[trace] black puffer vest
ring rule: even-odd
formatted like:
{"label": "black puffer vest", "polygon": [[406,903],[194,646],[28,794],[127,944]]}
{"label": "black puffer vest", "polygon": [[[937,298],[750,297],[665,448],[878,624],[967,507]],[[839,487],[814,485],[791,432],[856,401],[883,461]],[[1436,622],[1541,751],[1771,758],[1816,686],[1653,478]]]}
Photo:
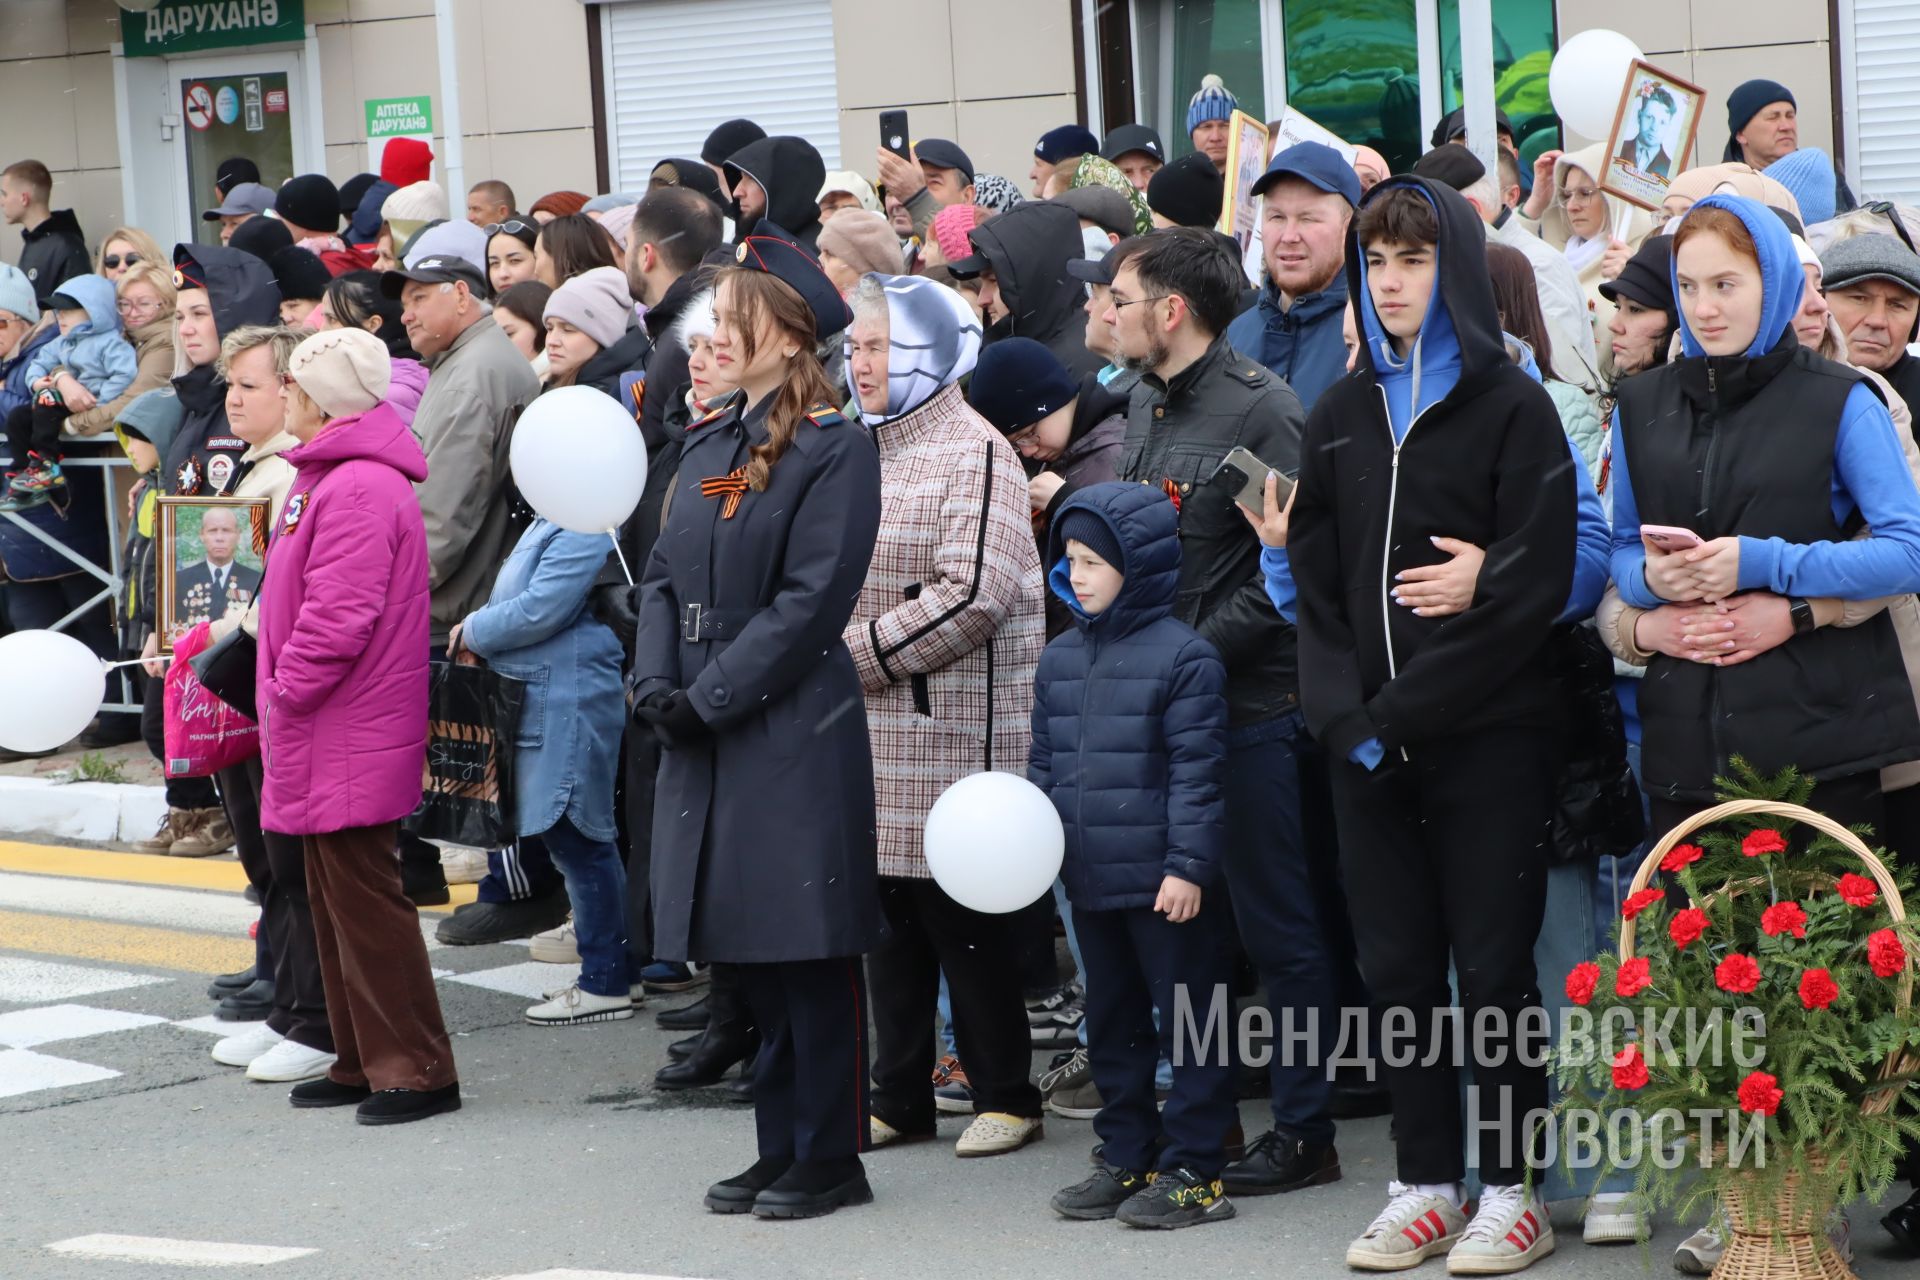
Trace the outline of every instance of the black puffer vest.
{"label": "black puffer vest", "polygon": [[[1724,536],[1779,537],[1793,543],[1846,540],[1861,528],[1857,512],[1845,526],[1835,523],[1831,500],[1834,450],[1844,403],[1861,374],[1794,345],[1757,358],[1688,358],[1629,379],[1620,386],[1618,410],[1633,493],[1642,523],[1685,526],[1707,540]],[[1641,684],[1642,782],[1651,795],[1712,802],[1714,779],[1739,755],[1766,776],[1791,765],[1817,780],[1844,777],[1920,757],[1920,726],[1891,620],[1884,612],[1857,628],[1824,628],[1799,636],[1747,663],[1725,668],[1656,656]]]}

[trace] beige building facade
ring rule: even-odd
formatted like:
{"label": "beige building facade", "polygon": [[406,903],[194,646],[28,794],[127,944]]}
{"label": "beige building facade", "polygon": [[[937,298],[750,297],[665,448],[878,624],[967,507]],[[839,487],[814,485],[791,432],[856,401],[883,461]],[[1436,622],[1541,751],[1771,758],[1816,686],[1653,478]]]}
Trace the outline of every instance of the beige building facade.
{"label": "beige building facade", "polygon": [[[1353,94],[1315,79],[1312,58],[1349,23],[1366,32],[1393,76],[1410,82],[1413,0],[889,0],[283,0],[123,0],[148,12],[125,16],[116,0],[5,0],[0,32],[0,118],[8,161],[33,156],[55,172],[55,207],[73,207],[91,239],[124,222],[145,226],[164,241],[194,235],[217,153],[232,137],[271,156],[267,179],[322,168],[338,181],[371,167],[367,132],[380,102],[426,106],[437,156],[434,177],[449,185],[457,217],[466,185],[483,178],[507,179],[524,205],[549,190],[633,189],[657,158],[694,154],[707,126],[736,113],[815,139],[833,167],[873,172],[879,111],[906,108],[914,135],[956,138],[981,168],[1025,184],[1033,140],[1048,127],[1078,119],[1097,129],[1144,117],[1181,148],[1186,99],[1203,67],[1223,74],[1251,108],[1346,92],[1378,121],[1405,118],[1405,96],[1394,84]],[[1705,86],[1713,98],[1699,133],[1699,153],[1715,159],[1724,141],[1724,93],[1756,74],[1789,83],[1799,97],[1803,143],[1833,150],[1856,176],[1881,131],[1874,64],[1920,16],[1919,0],[1515,0],[1514,42],[1545,44],[1597,24],[1624,31],[1659,65]],[[160,56],[140,56],[128,24],[171,37],[238,39],[269,14],[280,23],[259,42],[187,49],[175,38]],[[17,258],[18,235],[0,228],[0,257]],[[457,106],[459,156],[446,144]],[[1893,165],[1885,184],[1905,183],[1905,170]]]}

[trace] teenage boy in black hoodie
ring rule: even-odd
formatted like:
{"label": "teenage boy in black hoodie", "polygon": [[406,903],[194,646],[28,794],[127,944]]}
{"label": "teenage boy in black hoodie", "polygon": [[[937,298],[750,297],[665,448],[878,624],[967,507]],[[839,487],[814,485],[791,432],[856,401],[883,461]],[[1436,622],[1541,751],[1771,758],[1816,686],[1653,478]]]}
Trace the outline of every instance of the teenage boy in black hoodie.
{"label": "teenage boy in black hoodie", "polygon": [[733,198],[727,212],[734,222],[738,244],[764,218],[785,229],[811,252],[817,253],[817,238],[820,228],[818,197],[826,172],[824,162],[818,150],[801,137],[773,136],[750,142],[725,160],[722,173]]}
{"label": "teenage boy in black hoodie", "polygon": [[[1352,900],[1352,925],[1377,1008],[1412,1011],[1411,1057],[1404,1037],[1386,1054],[1400,1162],[1387,1207],[1348,1249],[1353,1268],[1396,1271],[1451,1248],[1450,1272],[1491,1275],[1522,1270],[1555,1247],[1549,1218],[1526,1185],[1526,1115],[1548,1101],[1539,1044],[1522,1044],[1520,1017],[1540,1002],[1532,955],[1544,908],[1547,832],[1554,801],[1557,696],[1545,660],[1545,641],[1570,592],[1575,556],[1577,480],[1554,405],[1541,386],[1507,358],[1476,213],[1456,192],[1422,178],[1391,178],[1370,192],[1351,230],[1346,265],[1364,336],[1356,371],[1323,393],[1307,420],[1287,547],[1299,594],[1300,683],[1307,719],[1329,756],[1346,882],[1375,888]],[[1438,620],[1392,605],[1394,575],[1445,559],[1434,537],[1462,537],[1486,547],[1486,566],[1467,611]],[[1469,1027],[1490,1009],[1495,1035],[1475,1038],[1473,1131],[1484,1190],[1471,1225],[1463,1212],[1464,1132],[1454,1038],[1446,1033],[1451,958]]]}

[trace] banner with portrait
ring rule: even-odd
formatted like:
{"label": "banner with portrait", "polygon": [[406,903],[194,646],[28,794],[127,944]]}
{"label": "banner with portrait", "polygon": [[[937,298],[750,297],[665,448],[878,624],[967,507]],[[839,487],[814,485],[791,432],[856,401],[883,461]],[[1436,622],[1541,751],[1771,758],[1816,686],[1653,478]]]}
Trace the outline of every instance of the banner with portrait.
{"label": "banner with portrait", "polygon": [[1705,97],[1704,90],[1638,58],[1632,62],[1604,153],[1608,159],[1599,184],[1602,191],[1645,209],[1660,211],[1672,178],[1686,167],[1688,155],[1694,143]]}
{"label": "banner with portrait", "polygon": [[260,588],[268,539],[269,498],[163,496],[157,502],[157,633],[160,653],[171,654],[175,642],[196,624],[244,614]]}

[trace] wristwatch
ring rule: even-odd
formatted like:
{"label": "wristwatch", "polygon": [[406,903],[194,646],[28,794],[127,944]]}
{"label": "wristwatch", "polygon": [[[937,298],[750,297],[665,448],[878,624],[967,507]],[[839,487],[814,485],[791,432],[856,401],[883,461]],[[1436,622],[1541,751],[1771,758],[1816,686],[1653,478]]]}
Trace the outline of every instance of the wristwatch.
{"label": "wristwatch", "polygon": [[1793,634],[1798,635],[1810,633],[1818,629],[1811,603],[1804,598],[1794,597],[1789,600]]}

